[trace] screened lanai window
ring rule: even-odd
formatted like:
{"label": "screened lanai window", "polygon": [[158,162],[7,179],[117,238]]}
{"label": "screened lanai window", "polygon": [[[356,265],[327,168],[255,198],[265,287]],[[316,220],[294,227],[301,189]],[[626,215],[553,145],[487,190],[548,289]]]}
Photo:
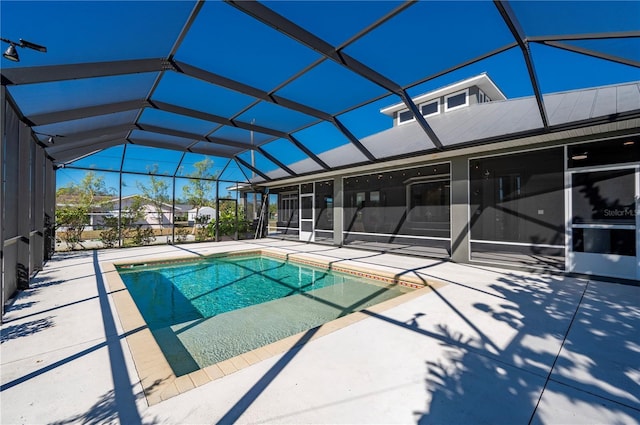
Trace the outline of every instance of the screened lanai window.
{"label": "screened lanai window", "polygon": [[276,211],[274,215],[270,217],[269,230],[269,236],[273,237],[290,238],[297,239],[299,231],[299,188],[298,185],[279,188],[270,189],[270,203],[275,202],[276,207]]}
{"label": "screened lanai window", "polygon": [[450,164],[436,164],[422,167],[383,172],[346,178],[344,182],[344,244],[401,252],[442,257],[448,256],[450,247]]}
{"label": "screened lanai window", "polygon": [[471,259],[481,260],[486,259],[522,263],[537,263],[543,256],[550,266],[563,267],[564,261],[565,214],[564,207],[564,154],[563,147],[470,160],[470,213],[471,235]]}
{"label": "screened lanai window", "polygon": [[448,176],[441,178],[417,179],[413,182],[409,183],[407,188],[408,192],[409,208],[408,221],[418,223],[449,223],[450,219],[450,182]]}
{"label": "screened lanai window", "polygon": [[334,195],[333,191],[334,187],[332,179],[327,181],[317,182],[314,183],[315,202],[314,200],[315,220],[314,228],[315,232],[315,242],[333,244],[334,228]]}

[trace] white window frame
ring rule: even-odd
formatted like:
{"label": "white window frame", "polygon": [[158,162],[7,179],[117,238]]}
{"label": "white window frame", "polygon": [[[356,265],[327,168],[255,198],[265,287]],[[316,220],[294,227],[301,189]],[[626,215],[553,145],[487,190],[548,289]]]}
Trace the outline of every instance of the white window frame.
{"label": "white window frame", "polygon": [[[466,89],[444,96],[444,104],[445,112],[446,112],[466,107],[469,105],[469,89]],[[451,108],[448,107],[448,99],[452,97],[454,97],[459,95],[461,94],[465,94],[465,103],[462,104]]]}
{"label": "white window frame", "polygon": [[435,115],[440,114],[440,99],[436,99],[429,102],[427,102],[420,104],[419,109],[420,107],[420,111],[422,114],[422,107],[428,105],[435,103],[437,106],[437,111],[426,115],[423,114],[424,117],[434,116]]}
{"label": "white window frame", "polygon": [[[285,192],[280,192],[278,202],[278,219],[281,219],[280,212],[281,210],[283,212],[282,216],[290,217],[289,216],[288,212],[292,212],[299,209],[299,191],[289,191]],[[294,200],[298,205],[293,209],[292,204]]]}
{"label": "white window frame", "polygon": [[402,121],[401,120],[400,118],[402,113],[409,112],[408,110],[402,110],[397,112],[397,125],[402,125],[407,123],[412,122],[416,120],[414,114],[411,119],[406,120]]}

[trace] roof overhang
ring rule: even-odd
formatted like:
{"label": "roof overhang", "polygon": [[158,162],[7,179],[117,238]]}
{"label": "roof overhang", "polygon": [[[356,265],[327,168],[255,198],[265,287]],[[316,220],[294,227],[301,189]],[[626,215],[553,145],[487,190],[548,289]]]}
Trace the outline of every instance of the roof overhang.
{"label": "roof overhang", "polygon": [[[486,73],[478,75],[438,89],[413,98],[414,104],[421,104],[439,98],[448,94],[458,92],[473,86],[478,86],[485,94],[489,96],[492,101],[503,100],[508,99]],[[404,103],[398,103],[382,109],[379,112],[392,117],[394,113],[407,108]]]}

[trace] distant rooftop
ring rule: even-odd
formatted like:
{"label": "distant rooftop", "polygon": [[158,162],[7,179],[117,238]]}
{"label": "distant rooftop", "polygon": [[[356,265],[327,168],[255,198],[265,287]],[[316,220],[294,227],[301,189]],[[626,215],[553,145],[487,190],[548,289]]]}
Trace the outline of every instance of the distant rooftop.
{"label": "distant rooftop", "polygon": [[[453,93],[475,86],[479,87],[492,101],[508,99],[504,94],[486,73],[481,74],[455,83],[454,83],[412,98],[415,104],[421,104],[441,97]],[[379,111],[385,115],[392,116],[396,112],[407,109],[406,103],[401,102],[384,108]]]}

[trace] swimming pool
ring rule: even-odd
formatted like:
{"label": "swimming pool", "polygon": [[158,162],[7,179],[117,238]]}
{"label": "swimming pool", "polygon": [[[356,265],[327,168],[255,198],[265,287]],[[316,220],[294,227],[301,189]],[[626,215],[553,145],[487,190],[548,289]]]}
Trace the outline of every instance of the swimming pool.
{"label": "swimming pool", "polygon": [[118,272],[176,376],[180,376],[233,357],[390,299],[411,291],[407,287],[304,264],[263,255],[234,255],[170,264],[150,264],[119,267]]}

